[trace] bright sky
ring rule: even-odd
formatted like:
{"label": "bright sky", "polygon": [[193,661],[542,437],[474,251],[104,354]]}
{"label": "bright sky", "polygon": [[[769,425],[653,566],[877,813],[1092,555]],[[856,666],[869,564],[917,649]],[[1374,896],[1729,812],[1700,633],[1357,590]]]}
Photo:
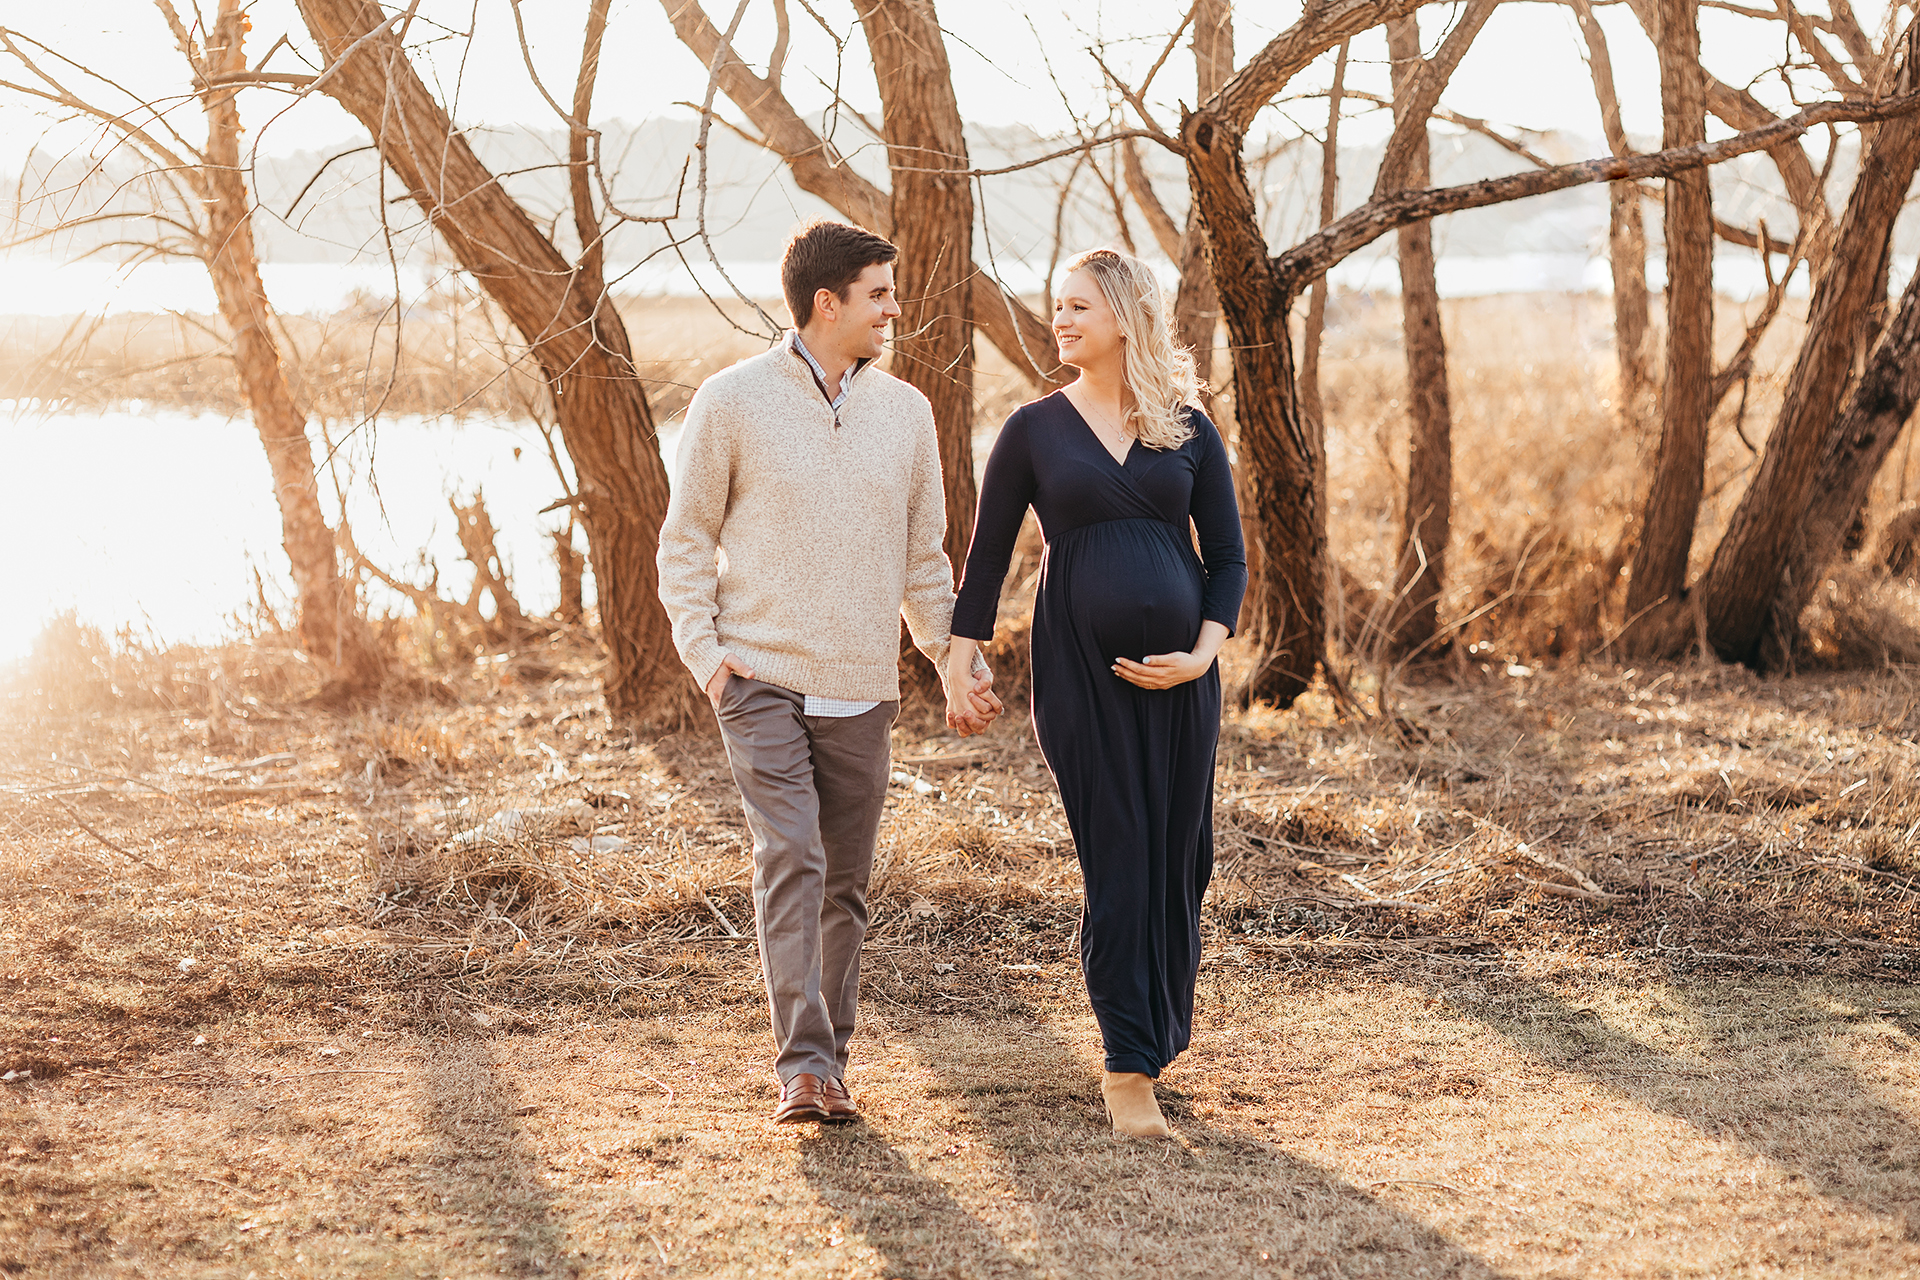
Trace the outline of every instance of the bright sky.
{"label": "bright sky", "polygon": [[[1158,55],[1182,9],[1180,0],[1117,0],[1080,6],[1045,0],[1029,9],[1014,0],[947,0],[941,7],[963,115],[983,125],[1021,122],[1052,131],[1071,127],[1063,96],[1081,114],[1104,120],[1108,102],[1089,47],[1104,42],[1108,64],[1137,79]],[[1502,123],[1598,135],[1597,115],[1572,13],[1563,4],[1510,1],[1491,20],[1454,79],[1445,102],[1456,110]],[[421,56],[465,123],[552,125],[557,119],[529,78],[515,37],[513,0],[424,0],[408,40],[431,42]],[[0,22],[88,63],[145,96],[180,92],[185,81],[168,32],[150,0],[86,0],[61,6],[0,0]],[[673,35],[660,0],[615,0],[595,116],[635,120],[677,111],[704,94],[705,70]],[[822,108],[837,77],[845,100],[867,110],[877,101],[869,75],[863,78],[857,20],[843,0],[811,4],[848,44],[838,72],[833,41],[795,0],[786,92],[803,111]],[[358,132],[344,113],[322,98],[300,101],[263,89],[244,108],[257,142],[270,154],[326,146]],[[1652,50],[1622,3],[1602,8],[1630,132],[1658,134],[1658,78]],[[557,100],[569,99],[586,0],[523,0],[519,5],[538,71]],[[1781,58],[1781,27],[1709,9],[1701,18],[1708,66],[1729,83],[1744,84]],[[255,0],[250,51],[255,60],[283,32],[295,46],[274,53],[270,69],[300,72],[310,49],[291,0]],[[1236,56],[1242,61],[1299,14],[1296,1],[1245,7],[1236,19]],[[1167,62],[1150,95],[1163,123],[1178,121],[1178,99],[1193,99],[1192,56],[1183,48]],[[0,169],[10,169],[46,125],[10,101],[0,105]],[[774,0],[749,0],[738,43],[751,61],[763,58],[772,43]],[[1385,90],[1384,39],[1375,31],[1354,44],[1352,85]],[[1436,44],[1458,9],[1439,3],[1420,12],[1427,45]],[[1324,122],[1323,104],[1298,100],[1282,107],[1294,121],[1317,130]],[[1327,58],[1290,86],[1290,96],[1323,89],[1331,69]],[[723,29],[733,12],[726,0],[706,0],[710,17]],[[1358,139],[1377,126],[1355,121],[1347,135]],[[1862,21],[1873,22],[1871,4],[1859,7]],[[194,0],[176,0],[185,15]]]}

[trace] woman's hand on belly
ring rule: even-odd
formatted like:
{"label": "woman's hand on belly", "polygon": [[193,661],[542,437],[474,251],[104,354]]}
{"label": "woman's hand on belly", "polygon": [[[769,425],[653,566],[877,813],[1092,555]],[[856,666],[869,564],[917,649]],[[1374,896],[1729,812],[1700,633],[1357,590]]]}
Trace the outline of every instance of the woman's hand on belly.
{"label": "woman's hand on belly", "polygon": [[1199,638],[1191,650],[1146,656],[1142,662],[1123,657],[1117,658],[1112,667],[1114,674],[1140,687],[1148,689],[1165,689],[1201,678],[1210,670],[1229,632],[1222,624],[1209,620],[1202,624]]}

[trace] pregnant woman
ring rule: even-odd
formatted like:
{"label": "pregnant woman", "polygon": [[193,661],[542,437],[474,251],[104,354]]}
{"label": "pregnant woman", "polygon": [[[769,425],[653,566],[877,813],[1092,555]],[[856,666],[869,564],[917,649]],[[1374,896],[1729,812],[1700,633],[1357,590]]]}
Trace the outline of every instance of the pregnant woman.
{"label": "pregnant woman", "polygon": [[1103,1093],[1116,1133],[1170,1137],[1152,1083],[1189,1041],[1200,945],[1199,911],[1212,869],[1211,787],[1222,703],[1216,655],[1234,628],[1247,577],[1231,471],[1219,432],[1197,407],[1193,360],[1174,344],[1160,287],[1144,262],[1104,248],[1075,257],[1056,300],[1053,328],[1061,361],[1079,371],[1074,384],[1014,411],[1003,428],[985,471],[976,525],[953,618],[950,671],[970,672],[977,642],[991,639],[1001,588],[1026,509],[1035,510],[1046,545],[1032,627],[1032,717],[1036,735],[1059,788],[1083,872],[1082,967],[1106,1051]]}

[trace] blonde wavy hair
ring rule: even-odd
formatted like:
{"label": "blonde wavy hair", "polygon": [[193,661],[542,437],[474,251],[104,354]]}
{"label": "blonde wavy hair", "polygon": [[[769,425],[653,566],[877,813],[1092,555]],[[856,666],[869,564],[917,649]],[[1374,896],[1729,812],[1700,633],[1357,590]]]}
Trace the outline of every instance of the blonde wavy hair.
{"label": "blonde wavy hair", "polygon": [[1092,277],[1115,314],[1125,343],[1123,372],[1128,402],[1123,408],[1123,424],[1142,443],[1154,449],[1175,449],[1196,434],[1185,408],[1197,404],[1200,390],[1192,353],[1176,344],[1163,291],[1151,268],[1138,258],[1107,247],[1075,255],[1066,265],[1066,275],[1084,270]]}

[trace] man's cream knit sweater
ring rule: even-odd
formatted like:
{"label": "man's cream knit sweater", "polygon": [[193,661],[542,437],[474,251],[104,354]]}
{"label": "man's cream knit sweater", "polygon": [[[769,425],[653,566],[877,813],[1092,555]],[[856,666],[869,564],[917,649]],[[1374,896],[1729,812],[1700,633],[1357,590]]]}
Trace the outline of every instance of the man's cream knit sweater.
{"label": "man's cream knit sweater", "polygon": [[660,590],[682,660],[703,687],[729,651],[753,669],[757,678],[803,694],[851,700],[897,700],[899,626],[903,613],[917,646],[939,665],[946,657],[953,600],[951,565],[943,550],[945,511],[936,433],[929,403],[915,388],[870,366],[857,373],[837,419],[804,360],[786,342],[714,375],[701,385],[690,404],[678,449],[678,472],[658,548]]}

